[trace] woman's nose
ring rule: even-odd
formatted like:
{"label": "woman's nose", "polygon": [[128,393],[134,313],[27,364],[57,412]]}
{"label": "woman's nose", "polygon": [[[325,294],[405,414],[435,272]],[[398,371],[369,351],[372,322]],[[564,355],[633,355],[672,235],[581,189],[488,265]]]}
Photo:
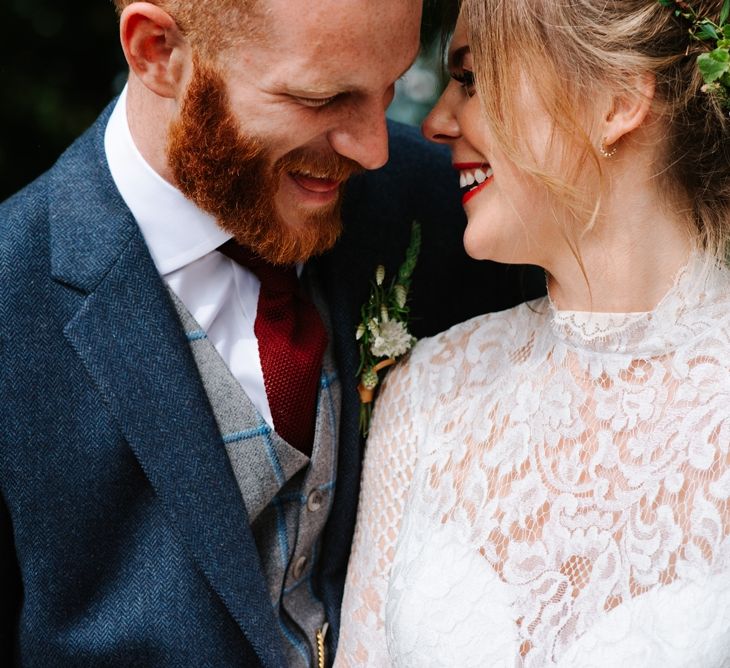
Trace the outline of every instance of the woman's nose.
{"label": "woman's nose", "polygon": [[423,122],[421,130],[423,135],[429,140],[436,143],[447,144],[458,138],[461,134],[460,128],[453,107],[453,94],[455,92],[450,85],[441,96],[434,107]]}

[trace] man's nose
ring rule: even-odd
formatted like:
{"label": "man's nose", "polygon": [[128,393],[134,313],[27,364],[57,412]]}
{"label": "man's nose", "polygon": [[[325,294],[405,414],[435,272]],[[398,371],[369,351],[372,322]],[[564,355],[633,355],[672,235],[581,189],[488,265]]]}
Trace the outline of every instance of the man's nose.
{"label": "man's nose", "polygon": [[454,114],[450,98],[453,93],[449,86],[444,92],[434,107],[423,122],[421,130],[424,137],[433,142],[443,144],[449,144],[454,140],[461,136],[461,130],[455,114]]}
{"label": "man's nose", "polygon": [[388,160],[388,133],[384,106],[380,103],[373,103],[366,106],[360,106],[349,110],[349,114],[335,129],[331,130],[328,137],[331,147],[339,154],[356,162],[366,169],[371,170],[377,169],[385,165]]}

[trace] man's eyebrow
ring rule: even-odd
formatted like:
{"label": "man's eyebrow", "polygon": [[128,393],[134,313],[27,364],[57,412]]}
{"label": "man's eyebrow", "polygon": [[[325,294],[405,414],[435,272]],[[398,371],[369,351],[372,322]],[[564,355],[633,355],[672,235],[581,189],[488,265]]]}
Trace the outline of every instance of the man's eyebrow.
{"label": "man's eyebrow", "polygon": [[449,55],[449,69],[458,69],[462,67],[465,56],[470,52],[470,48],[468,45],[464,45]]}

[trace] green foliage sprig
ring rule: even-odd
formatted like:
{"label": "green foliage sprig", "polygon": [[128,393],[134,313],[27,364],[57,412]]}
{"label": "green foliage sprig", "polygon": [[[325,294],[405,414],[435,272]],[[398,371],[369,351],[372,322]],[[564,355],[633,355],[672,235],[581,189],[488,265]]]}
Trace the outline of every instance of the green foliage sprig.
{"label": "green foliage sprig", "polygon": [[703,91],[714,96],[724,108],[730,110],[730,24],[728,20],[730,16],[730,0],[725,0],[722,7],[718,22],[699,16],[690,3],[680,0],[657,0],[663,6],[674,10],[674,15],[685,20],[690,24],[689,32],[692,39],[698,42],[711,44],[712,49],[705,53],[700,54],[697,59],[699,69],[704,79]]}
{"label": "green foliage sprig", "polygon": [[361,321],[356,331],[360,354],[360,365],[357,373],[360,383],[358,388],[361,400],[360,417],[360,430],[363,435],[367,436],[376,388],[380,383],[380,373],[395,363],[397,359],[409,351],[416,340],[410,333],[408,327],[409,308],[408,297],[413,272],[417,263],[421,242],[421,231],[419,223],[413,222],[411,232],[411,236],[405,259],[399,270],[397,275],[389,285],[385,284],[385,268],[381,265],[376,268],[374,280],[369,298],[361,310]]}

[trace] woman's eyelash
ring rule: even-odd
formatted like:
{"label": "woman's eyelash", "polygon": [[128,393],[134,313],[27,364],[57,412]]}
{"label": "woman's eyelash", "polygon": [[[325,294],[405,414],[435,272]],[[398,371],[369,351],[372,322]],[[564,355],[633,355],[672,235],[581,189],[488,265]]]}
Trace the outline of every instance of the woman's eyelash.
{"label": "woman's eyelash", "polygon": [[464,89],[470,89],[475,86],[474,75],[472,71],[466,70],[462,70],[460,71],[455,71],[451,72],[451,78],[461,85]]}
{"label": "woman's eyelash", "polygon": [[475,88],[474,73],[469,70],[460,70],[456,71],[451,71],[450,77],[458,83],[463,90],[466,96],[470,98],[475,94],[476,90]]}

